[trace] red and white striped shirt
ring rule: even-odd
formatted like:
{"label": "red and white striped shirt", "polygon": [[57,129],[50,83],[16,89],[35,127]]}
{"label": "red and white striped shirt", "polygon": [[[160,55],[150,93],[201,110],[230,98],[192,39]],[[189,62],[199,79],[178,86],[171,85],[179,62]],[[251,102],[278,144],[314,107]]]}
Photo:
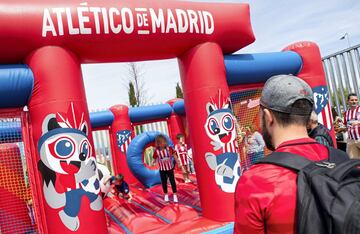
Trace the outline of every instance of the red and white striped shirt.
{"label": "red and white striped shirt", "polygon": [[360,121],[360,108],[359,106],[354,109],[355,110],[348,109],[344,114],[344,123],[347,127],[348,131],[348,135],[349,139],[354,140],[360,140],[360,127],[359,125],[353,126],[350,124],[355,121]]}
{"label": "red and white striped shirt", "polygon": [[187,144],[181,145],[182,144],[178,144],[175,146],[175,150],[178,156],[179,160],[180,167],[181,166],[185,165],[184,166],[189,164],[189,161],[187,153]]}
{"label": "red and white striped shirt", "polygon": [[159,165],[159,169],[162,171],[166,171],[170,170],[174,168],[173,157],[174,151],[171,147],[167,147],[163,149],[155,148],[155,150],[153,156],[154,160],[156,160],[157,158]]}

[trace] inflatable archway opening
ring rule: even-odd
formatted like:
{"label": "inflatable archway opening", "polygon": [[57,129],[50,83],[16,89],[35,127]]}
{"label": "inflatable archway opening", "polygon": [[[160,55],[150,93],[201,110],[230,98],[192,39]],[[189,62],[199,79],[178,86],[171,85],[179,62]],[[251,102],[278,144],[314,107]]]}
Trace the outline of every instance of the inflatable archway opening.
{"label": "inflatable archway opening", "polygon": [[158,164],[156,163],[155,162],[153,158],[155,143],[156,142],[154,142],[147,144],[144,148],[142,158],[142,159],[146,168],[153,170],[158,170],[159,168]]}
{"label": "inflatable archway opening", "polygon": [[134,175],[145,187],[149,188],[153,186],[161,183],[160,177],[159,170],[149,169],[145,164],[143,159],[143,155],[144,151],[149,144],[153,143],[158,135],[164,135],[166,138],[169,146],[174,146],[170,138],[162,133],[155,131],[149,131],[151,132],[146,132],[139,135],[135,137],[132,141],[129,146],[126,154],[127,160],[128,165],[131,171]]}

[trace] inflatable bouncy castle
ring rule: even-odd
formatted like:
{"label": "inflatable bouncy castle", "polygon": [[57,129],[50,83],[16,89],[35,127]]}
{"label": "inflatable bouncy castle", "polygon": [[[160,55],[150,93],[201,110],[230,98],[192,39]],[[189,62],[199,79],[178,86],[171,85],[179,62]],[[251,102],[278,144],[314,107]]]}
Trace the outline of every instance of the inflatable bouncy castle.
{"label": "inflatable bouncy castle", "polygon": [[[19,204],[16,209],[10,210],[1,205],[1,220],[14,222],[12,226],[28,225],[21,231],[8,231],[14,233],[27,233],[35,229],[40,233],[93,233],[170,232],[210,232],[217,233],[231,231],[234,217],[234,190],[247,159],[237,138],[242,130],[241,126],[255,122],[261,88],[270,76],[280,74],[293,74],[308,82],[313,89],[317,113],[321,122],[331,130],[331,117],[328,92],[319,50],[316,44],[309,42],[300,42],[287,46],[282,52],[249,54],[232,54],[255,41],[250,22],[249,8],[248,4],[218,3],[205,3],[181,1],[79,1],[5,0],[0,3],[0,117],[0,144],[15,142],[23,146],[22,159],[27,169],[23,176],[17,169],[15,174],[21,178],[29,177],[28,197],[13,197],[12,201]],[[87,105],[80,65],[86,63],[129,62],[169,58],[178,58],[184,97],[183,104],[191,142],[196,173],[197,187],[184,188],[184,192],[194,190],[198,199],[195,205],[190,203],[165,206],[148,194],[158,192],[150,188],[158,182],[148,177],[156,177],[150,169],[143,166],[139,156],[143,147],[152,142],[157,133],[149,133],[131,141],[126,152],[121,152],[117,145],[132,136],[132,123],[151,121],[147,116],[155,114],[120,106],[115,106],[104,112],[106,122],[98,125],[91,121]],[[111,127],[111,134],[115,171],[125,173],[130,181],[141,183],[136,189],[138,199],[130,204],[102,200],[91,131],[102,127]],[[174,102],[161,107],[162,118],[170,122],[180,121],[174,114],[178,103]],[[12,193],[16,196],[16,191],[0,185],[2,190],[0,200]],[[2,214],[18,211],[24,215],[25,209],[31,209],[27,218]],[[8,116],[15,116],[19,126],[8,126]],[[181,128],[171,130],[169,142],[175,132],[182,132]],[[12,160],[9,156],[1,154],[1,161]],[[15,188],[25,187],[22,183],[14,181]],[[6,233],[4,223],[0,222],[1,232]],[[1,165],[1,170],[9,171],[13,169]],[[2,177],[6,184],[9,177]]]}

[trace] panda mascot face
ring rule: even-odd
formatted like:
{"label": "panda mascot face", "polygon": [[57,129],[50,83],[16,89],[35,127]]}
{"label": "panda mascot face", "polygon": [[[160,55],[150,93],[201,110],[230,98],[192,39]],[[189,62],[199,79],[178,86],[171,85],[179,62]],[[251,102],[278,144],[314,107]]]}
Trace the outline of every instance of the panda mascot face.
{"label": "panda mascot face", "polygon": [[228,144],[236,140],[235,120],[229,107],[227,107],[220,109],[215,109],[215,106],[210,103],[209,102],[207,106],[208,116],[205,125],[205,130],[208,136],[212,141],[217,143],[219,146],[224,147]]}
{"label": "panda mascot face", "polygon": [[40,157],[42,162],[50,169],[58,173],[63,174],[75,174],[79,172],[82,162],[88,163],[86,162],[90,160],[91,150],[91,146],[89,141],[86,136],[85,132],[75,129],[64,128],[59,128],[48,132],[44,134],[41,141],[39,141],[40,151]]}

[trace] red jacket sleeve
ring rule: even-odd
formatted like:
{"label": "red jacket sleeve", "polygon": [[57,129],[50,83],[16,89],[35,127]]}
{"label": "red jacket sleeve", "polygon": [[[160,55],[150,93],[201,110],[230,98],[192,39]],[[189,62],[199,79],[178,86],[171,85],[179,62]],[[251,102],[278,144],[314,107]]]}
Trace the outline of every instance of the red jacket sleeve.
{"label": "red jacket sleeve", "polygon": [[344,121],[344,125],[347,127],[346,113],[346,110],[343,114],[344,118],[343,117]]}

